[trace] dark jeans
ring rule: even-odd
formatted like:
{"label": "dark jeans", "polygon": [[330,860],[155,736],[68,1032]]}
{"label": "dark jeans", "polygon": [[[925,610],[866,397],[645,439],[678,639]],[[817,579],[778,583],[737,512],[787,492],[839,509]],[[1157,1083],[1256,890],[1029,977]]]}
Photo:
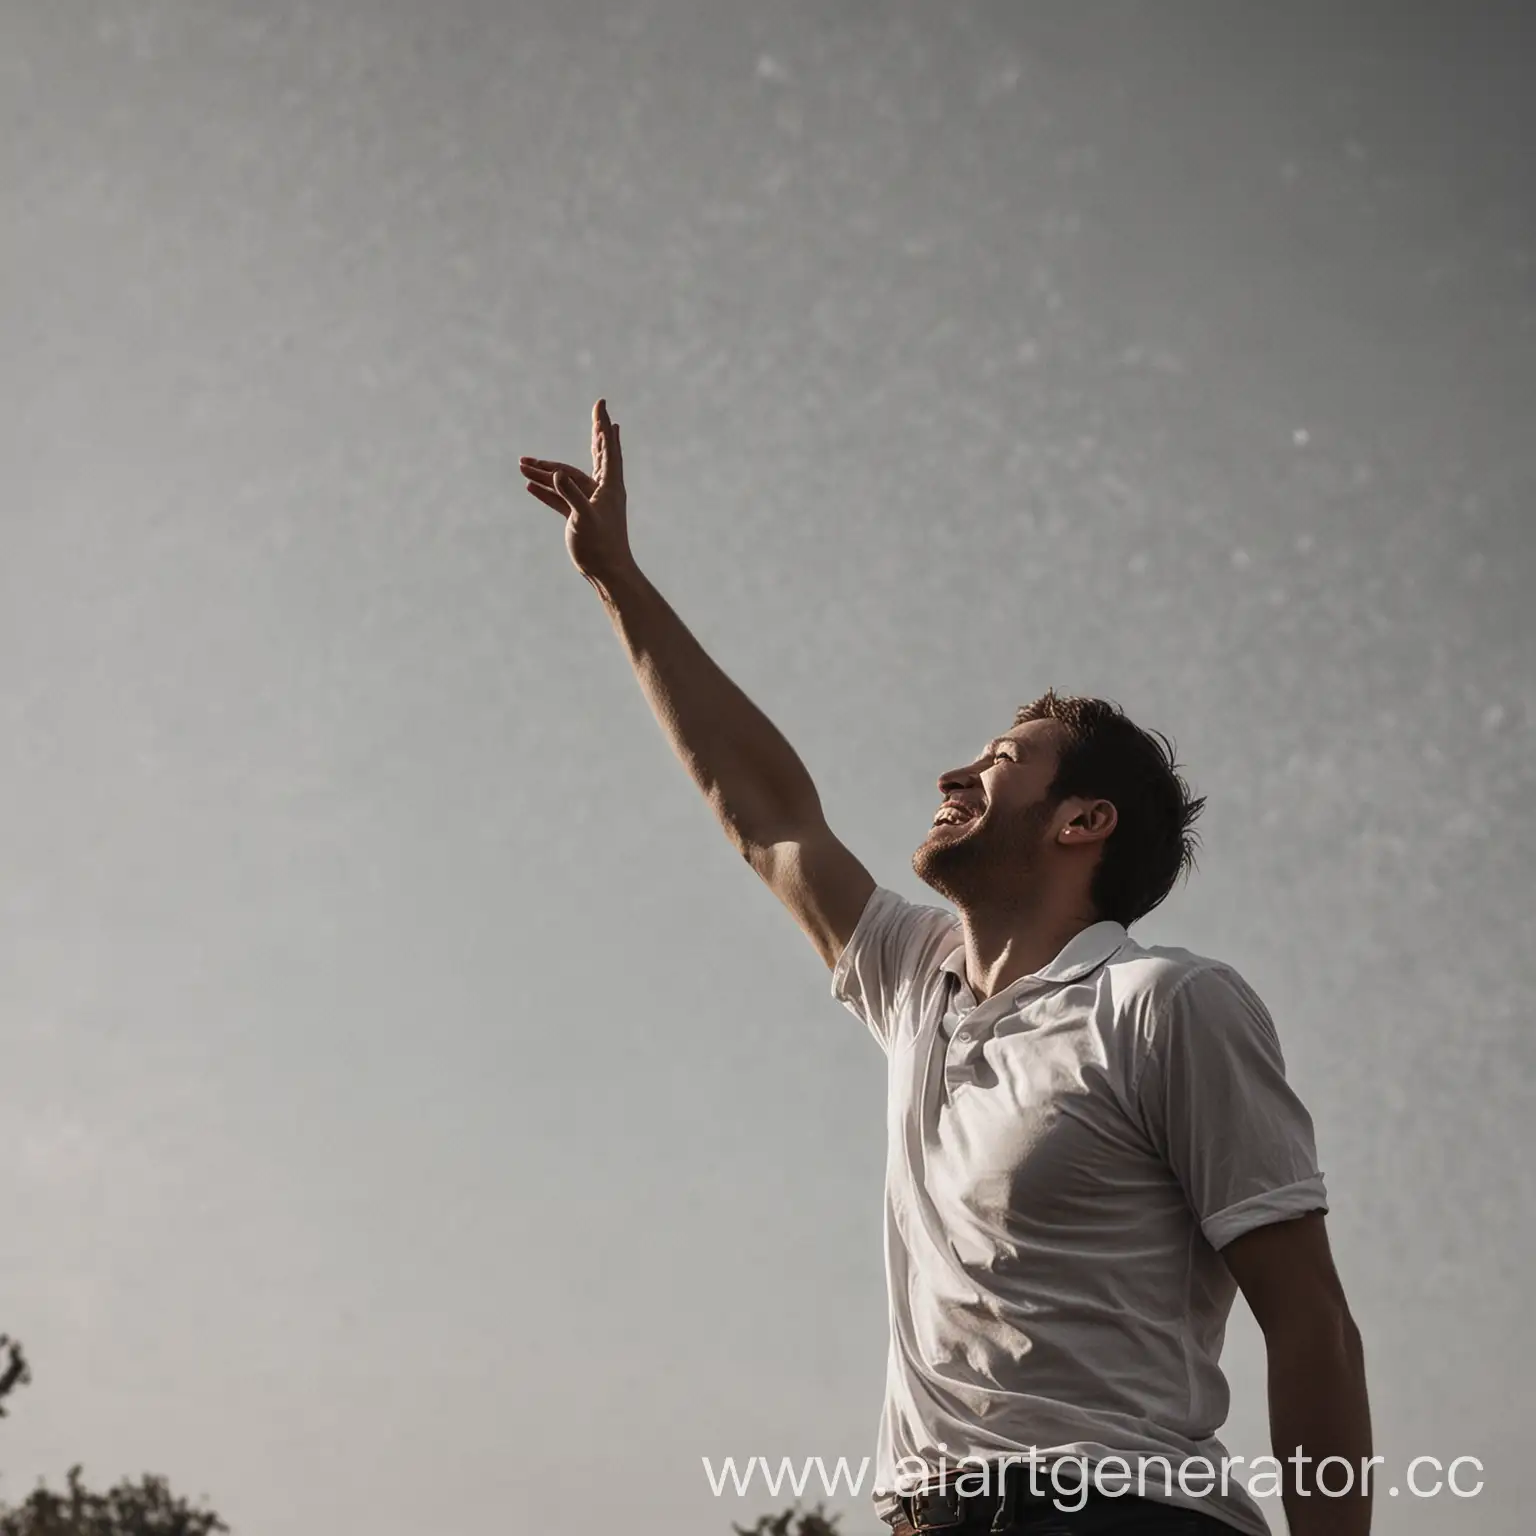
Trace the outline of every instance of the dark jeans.
{"label": "dark jeans", "polygon": [[[1234,1536],[1236,1528],[1211,1514],[1129,1494],[1113,1497],[1090,1492],[1081,1509],[1060,1509],[1052,1501],[1020,1508],[1005,1530],[1020,1536]],[[991,1536],[993,1516],[990,1512],[980,1512],[961,1524],[934,1531],[934,1536]],[[906,1523],[890,1528],[894,1536],[912,1536],[917,1529]],[[1063,1498],[1062,1503],[1075,1506],[1081,1496],[1074,1494]]]}

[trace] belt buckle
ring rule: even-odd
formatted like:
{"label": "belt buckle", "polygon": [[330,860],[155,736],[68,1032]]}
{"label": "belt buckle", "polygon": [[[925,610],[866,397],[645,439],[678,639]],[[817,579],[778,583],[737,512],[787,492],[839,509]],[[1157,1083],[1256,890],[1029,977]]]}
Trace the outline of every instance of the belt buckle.
{"label": "belt buckle", "polygon": [[923,1536],[927,1533],[956,1529],[964,1524],[964,1515],[960,1508],[960,1497],[950,1483],[922,1489],[910,1496],[894,1492],[877,1495],[874,1500],[878,1517],[891,1528],[894,1536]]}
{"label": "belt buckle", "polygon": [[904,1500],[907,1516],[917,1533],[956,1529],[965,1523],[960,1497],[953,1482],[944,1482],[934,1487],[921,1489]]}

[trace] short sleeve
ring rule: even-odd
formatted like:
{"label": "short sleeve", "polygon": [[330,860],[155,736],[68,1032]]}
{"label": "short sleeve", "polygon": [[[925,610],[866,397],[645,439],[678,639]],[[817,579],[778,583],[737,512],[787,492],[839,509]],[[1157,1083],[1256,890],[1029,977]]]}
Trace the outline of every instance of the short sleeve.
{"label": "short sleeve", "polygon": [[1216,1250],[1252,1229],[1327,1208],[1326,1189],[1317,1163],[1312,1118],[1287,1080],[1277,1032],[1264,1004],[1241,977],[1227,967],[1206,967],[1188,975],[1154,1013],[1154,1030],[1137,1082],[1137,1099],[1149,1136],[1178,1179],[1208,1241]]}
{"label": "short sleeve", "polygon": [[955,941],[959,920],[947,910],[910,903],[890,889],[876,886],[831,975],[831,995],[868,1026],[887,1054],[898,1029],[898,1017],[911,996],[914,982],[933,972]]}

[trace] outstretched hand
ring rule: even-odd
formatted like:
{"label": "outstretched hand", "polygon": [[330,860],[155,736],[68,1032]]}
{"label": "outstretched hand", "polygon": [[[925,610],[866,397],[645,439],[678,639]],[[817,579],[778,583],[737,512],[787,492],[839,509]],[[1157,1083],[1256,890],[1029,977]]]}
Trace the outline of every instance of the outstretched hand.
{"label": "outstretched hand", "polygon": [[608,577],[634,565],[628,537],[622,451],[618,425],[610,421],[605,400],[597,400],[592,415],[592,472],[591,476],[569,464],[523,456],[518,463],[529,492],[565,518],[567,550],[577,569],[588,579]]}

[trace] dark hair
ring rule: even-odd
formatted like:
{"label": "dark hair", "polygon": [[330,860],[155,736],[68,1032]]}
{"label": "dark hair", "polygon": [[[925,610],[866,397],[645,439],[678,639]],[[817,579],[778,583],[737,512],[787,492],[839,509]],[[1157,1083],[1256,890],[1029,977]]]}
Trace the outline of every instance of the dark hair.
{"label": "dark hair", "polygon": [[1115,920],[1128,927],[1162,902],[1180,876],[1194,868],[1198,837],[1192,826],[1205,804],[1205,797],[1193,797],[1176,764],[1174,746],[1164,735],[1137,727],[1116,704],[1097,698],[1059,695],[1052,689],[1017,710],[1014,726],[1043,718],[1057,722],[1063,733],[1057,769],[1048,794],[1054,803],[1073,796],[1109,799],[1117,809],[1117,825],[1105,842],[1089,894],[1100,919]]}

